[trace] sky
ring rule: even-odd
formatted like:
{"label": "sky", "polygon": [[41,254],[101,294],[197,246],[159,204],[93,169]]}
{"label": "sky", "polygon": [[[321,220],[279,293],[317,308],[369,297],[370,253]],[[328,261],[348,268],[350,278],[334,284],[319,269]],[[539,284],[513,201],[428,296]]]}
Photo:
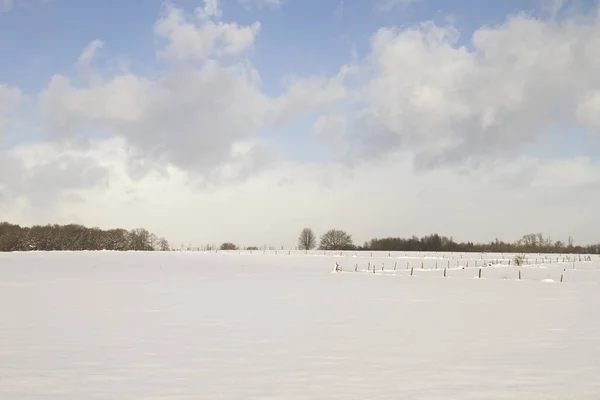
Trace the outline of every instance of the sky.
{"label": "sky", "polygon": [[0,0],[0,220],[21,224],[76,223],[103,228],[144,228],[169,239],[173,246],[214,244],[229,241],[242,245],[295,247],[300,230],[309,226],[319,235],[332,228],[348,231],[357,245],[376,237],[424,235],[435,232],[465,241],[514,240],[535,231],[565,242],[570,235],[580,244],[599,242],[600,163],[600,14],[597,0],[515,0],[497,1],[455,0],[197,0],[147,1]]}

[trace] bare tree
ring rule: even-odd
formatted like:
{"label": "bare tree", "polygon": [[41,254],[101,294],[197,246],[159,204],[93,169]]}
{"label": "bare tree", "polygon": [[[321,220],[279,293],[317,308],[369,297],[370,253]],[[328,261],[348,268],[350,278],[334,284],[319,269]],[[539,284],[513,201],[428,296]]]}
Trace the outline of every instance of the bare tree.
{"label": "bare tree", "polygon": [[300,250],[311,250],[315,248],[316,246],[316,237],[313,231],[309,228],[304,228],[306,229],[303,229],[298,239],[299,247]]}
{"label": "bare tree", "polygon": [[352,237],[347,233],[341,230],[332,229],[327,232],[321,236],[319,249],[324,250],[351,250],[355,248],[353,244]]}
{"label": "bare tree", "polygon": [[103,230],[97,227],[87,228],[81,225],[72,224],[66,225],[37,225],[30,228],[6,223],[0,223],[0,251],[21,251],[38,250],[45,251],[68,250],[72,251],[91,250],[143,250],[148,251],[157,250],[152,245],[152,241],[156,240],[156,236],[144,229],[135,229],[130,232],[120,229]]}
{"label": "bare tree", "polygon": [[170,246],[168,240],[163,237],[158,240],[158,246],[157,246],[159,251],[170,251]]}
{"label": "bare tree", "polygon": [[220,250],[238,250],[238,248],[235,244],[228,242],[224,243],[223,242],[220,246]]}
{"label": "bare tree", "polygon": [[152,247],[151,238],[151,233],[144,228],[138,228],[130,231],[129,235],[130,237],[130,250],[141,251],[151,251],[155,249]]}

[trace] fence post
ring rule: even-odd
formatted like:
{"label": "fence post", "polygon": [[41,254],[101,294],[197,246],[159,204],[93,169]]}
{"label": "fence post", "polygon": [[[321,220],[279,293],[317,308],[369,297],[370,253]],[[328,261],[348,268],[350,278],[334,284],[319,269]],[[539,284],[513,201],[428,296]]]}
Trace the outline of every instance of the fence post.
{"label": "fence post", "polygon": [[411,268],[411,274],[409,275],[413,276],[414,270],[414,268]]}
{"label": "fence post", "polygon": [[448,276],[447,275],[447,271],[445,267],[444,272],[444,277]]}
{"label": "fence post", "polygon": [[479,272],[479,279],[483,278],[482,277],[482,270],[480,267]]}

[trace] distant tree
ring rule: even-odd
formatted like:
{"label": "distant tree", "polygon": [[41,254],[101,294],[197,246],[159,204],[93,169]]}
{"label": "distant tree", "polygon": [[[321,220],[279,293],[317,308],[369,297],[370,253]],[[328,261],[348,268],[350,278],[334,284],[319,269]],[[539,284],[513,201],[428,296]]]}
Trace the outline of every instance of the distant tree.
{"label": "distant tree", "polygon": [[158,241],[157,250],[160,251],[170,251],[170,246],[168,241],[164,238],[160,238]]}
{"label": "distant tree", "polygon": [[160,239],[156,239],[156,236],[144,229],[135,229],[130,232],[123,229],[102,230],[96,227],[90,229],[78,224],[60,225],[38,225],[30,227],[23,227],[6,223],[0,223],[0,251],[28,251],[32,250],[51,251],[112,250],[118,251],[133,250],[143,250],[148,251],[157,250],[160,245]]}
{"label": "distant tree", "polygon": [[220,245],[220,250],[238,250],[238,247],[234,244],[229,242],[225,242]]}
{"label": "distant tree", "polygon": [[341,230],[331,229],[321,236],[319,249],[324,250],[351,250],[355,248],[353,244],[352,237],[347,233]]}
{"label": "distant tree", "polygon": [[247,249],[245,250],[252,251],[258,250],[258,247],[254,246],[250,246],[245,248]]}
{"label": "distant tree", "polygon": [[153,233],[150,233],[148,237],[148,243],[153,250],[159,250],[159,240],[158,236]]}
{"label": "distant tree", "polygon": [[524,264],[526,260],[526,256],[523,254],[518,254],[520,255],[515,255],[513,262],[515,266],[520,266]]}
{"label": "distant tree", "polygon": [[304,228],[301,233],[298,239],[299,247],[300,250],[311,250],[315,248],[316,246],[316,237],[312,229],[308,228]]}
{"label": "distant tree", "polygon": [[130,240],[130,250],[139,251],[150,251],[154,250],[152,240],[151,233],[144,228],[132,229],[129,234]]}

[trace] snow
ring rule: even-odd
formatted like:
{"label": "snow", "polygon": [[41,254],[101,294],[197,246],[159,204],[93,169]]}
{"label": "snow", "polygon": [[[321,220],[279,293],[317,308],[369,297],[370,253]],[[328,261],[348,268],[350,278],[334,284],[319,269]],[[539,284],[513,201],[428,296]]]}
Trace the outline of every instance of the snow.
{"label": "snow", "polygon": [[[600,314],[596,309],[600,301],[600,258],[592,255],[592,261],[544,259],[542,255],[529,255],[526,266],[507,265],[514,255],[427,253],[320,253],[255,251],[223,253],[126,253],[98,252],[16,253],[0,254],[0,399],[425,399],[600,399]],[[344,271],[331,274],[337,261]]]}

